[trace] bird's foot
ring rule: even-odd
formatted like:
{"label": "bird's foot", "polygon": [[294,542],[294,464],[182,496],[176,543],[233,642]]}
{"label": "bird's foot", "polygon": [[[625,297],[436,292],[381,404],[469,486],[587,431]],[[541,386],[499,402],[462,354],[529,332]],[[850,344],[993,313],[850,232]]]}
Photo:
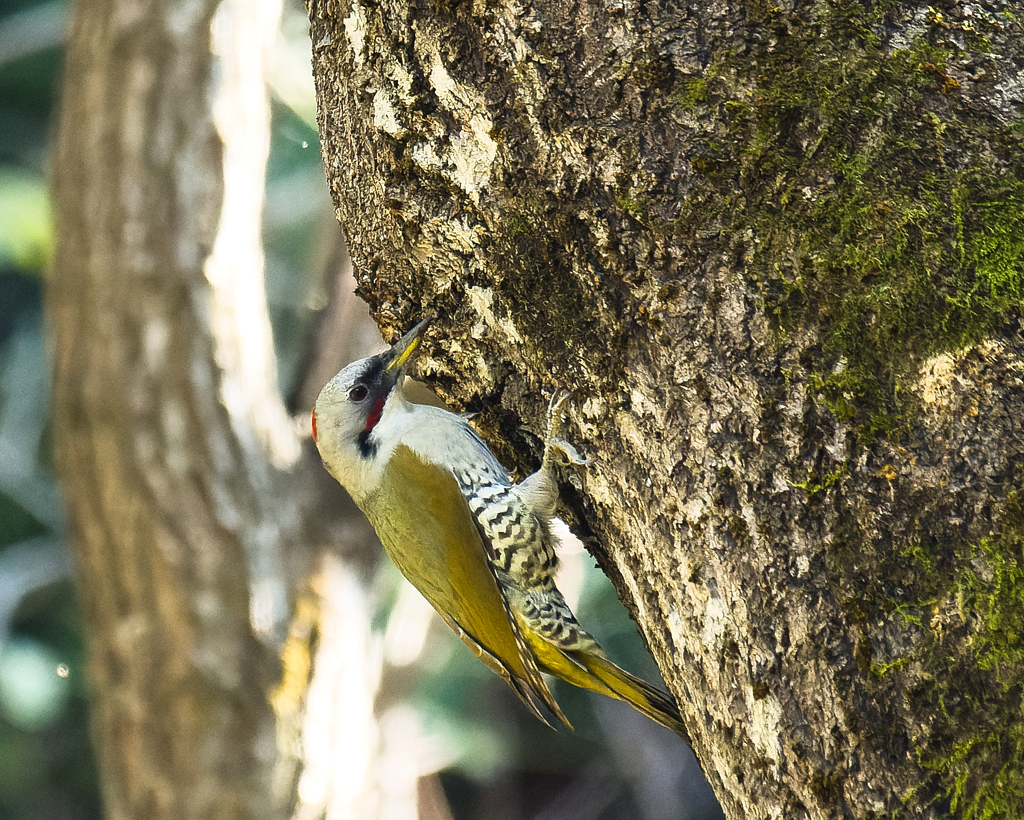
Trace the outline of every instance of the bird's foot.
{"label": "bird's foot", "polygon": [[551,463],[556,457],[562,464],[582,466],[589,464],[588,460],[581,456],[574,446],[559,435],[562,424],[562,408],[571,397],[571,391],[561,391],[555,393],[549,404],[547,422],[547,430],[543,460],[545,464]]}

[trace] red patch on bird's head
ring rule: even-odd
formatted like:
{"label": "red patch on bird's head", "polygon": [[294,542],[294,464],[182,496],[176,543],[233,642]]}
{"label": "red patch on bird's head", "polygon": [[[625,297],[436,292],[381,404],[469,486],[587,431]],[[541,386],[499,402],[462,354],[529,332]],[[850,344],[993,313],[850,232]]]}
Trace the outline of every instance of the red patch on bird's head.
{"label": "red patch on bird's head", "polygon": [[315,407],[311,414],[311,427],[312,437],[316,445],[317,442],[317,429],[316,412]]}
{"label": "red patch on bird's head", "polygon": [[377,399],[366,420],[365,431],[370,432],[380,420],[387,398],[386,394]]}

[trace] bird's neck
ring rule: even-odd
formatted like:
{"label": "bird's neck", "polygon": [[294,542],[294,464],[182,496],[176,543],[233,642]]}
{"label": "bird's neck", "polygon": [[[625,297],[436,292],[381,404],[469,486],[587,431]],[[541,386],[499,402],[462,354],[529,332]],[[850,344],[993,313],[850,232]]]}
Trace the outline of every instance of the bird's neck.
{"label": "bird's neck", "polygon": [[355,449],[343,468],[346,474],[344,479],[340,476],[335,476],[347,488],[357,503],[373,493],[380,481],[382,474],[396,447],[402,440],[408,428],[414,423],[413,414],[414,405],[410,404],[397,386],[387,400],[377,422],[370,428],[360,432],[357,436]]}

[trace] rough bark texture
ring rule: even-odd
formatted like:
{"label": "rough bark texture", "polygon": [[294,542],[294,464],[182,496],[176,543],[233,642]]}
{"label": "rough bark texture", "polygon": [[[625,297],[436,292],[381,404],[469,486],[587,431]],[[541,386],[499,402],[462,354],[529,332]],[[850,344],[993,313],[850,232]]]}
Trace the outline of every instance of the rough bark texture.
{"label": "rough bark texture", "polygon": [[1024,810],[1022,601],[1024,349],[1020,328],[1024,215],[1020,6],[998,2],[941,4],[672,2],[309,0],[324,158],[363,294],[383,326],[402,331],[427,311],[439,314],[420,371],[452,405],[479,412],[479,427],[511,468],[535,466],[541,425],[546,391],[572,389],[577,442],[594,462],[583,476],[566,476],[566,499],[640,626],[681,708],[706,771],[729,817],[1017,816]]}
{"label": "rough bark texture", "polygon": [[[107,817],[188,820],[195,818],[376,817],[379,804],[394,788],[415,791],[415,780],[388,783],[374,768],[381,751],[372,707],[381,664],[372,644],[365,578],[376,557],[372,535],[322,469],[311,442],[304,442],[279,396],[263,282],[259,232],[270,123],[263,64],[280,9],[279,2],[77,2],[69,34],[58,144],[54,161],[57,246],[47,297],[54,338],[54,456],[67,498],[87,640],[94,729]],[[328,356],[366,355],[364,348],[338,345]]]}

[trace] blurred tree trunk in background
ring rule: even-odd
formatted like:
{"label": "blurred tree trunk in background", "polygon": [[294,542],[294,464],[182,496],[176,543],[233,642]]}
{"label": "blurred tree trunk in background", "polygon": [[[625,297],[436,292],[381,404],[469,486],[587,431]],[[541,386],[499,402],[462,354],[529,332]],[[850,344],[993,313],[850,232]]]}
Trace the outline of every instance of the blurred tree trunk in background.
{"label": "blurred tree trunk in background", "polygon": [[[280,11],[280,0],[205,2],[84,1],[73,4],[54,174],[58,246],[47,298],[54,337],[55,461],[66,491],[88,644],[93,724],[107,814],[112,819],[375,817],[381,806],[404,800],[404,817],[415,812],[416,771],[381,775],[373,700],[380,672],[365,581],[377,556],[371,532],[322,470],[314,450],[287,413],[279,392],[264,292],[260,224],[270,119],[263,72]],[[335,339],[311,369],[332,371],[364,351]]]}
{"label": "blurred tree trunk in background", "polygon": [[572,389],[580,447],[594,464],[567,488],[567,497],[674,690],[704,766],[729,818],[938,817],[950,809],[965,816],[1010,817],[1024,814],[1023,601],[1024,344],[1020,334],[1024,208],[1020,21],[998,2],[913,6],[866,2],[533,2],[517,3],[309,0],[322,144],[330,181],[363,294],[384,326],[403,331],[428,311],[438,315],[419,370],[451,404],[471,410],[505,462],[526,472],[537,463],[547,391]]}

